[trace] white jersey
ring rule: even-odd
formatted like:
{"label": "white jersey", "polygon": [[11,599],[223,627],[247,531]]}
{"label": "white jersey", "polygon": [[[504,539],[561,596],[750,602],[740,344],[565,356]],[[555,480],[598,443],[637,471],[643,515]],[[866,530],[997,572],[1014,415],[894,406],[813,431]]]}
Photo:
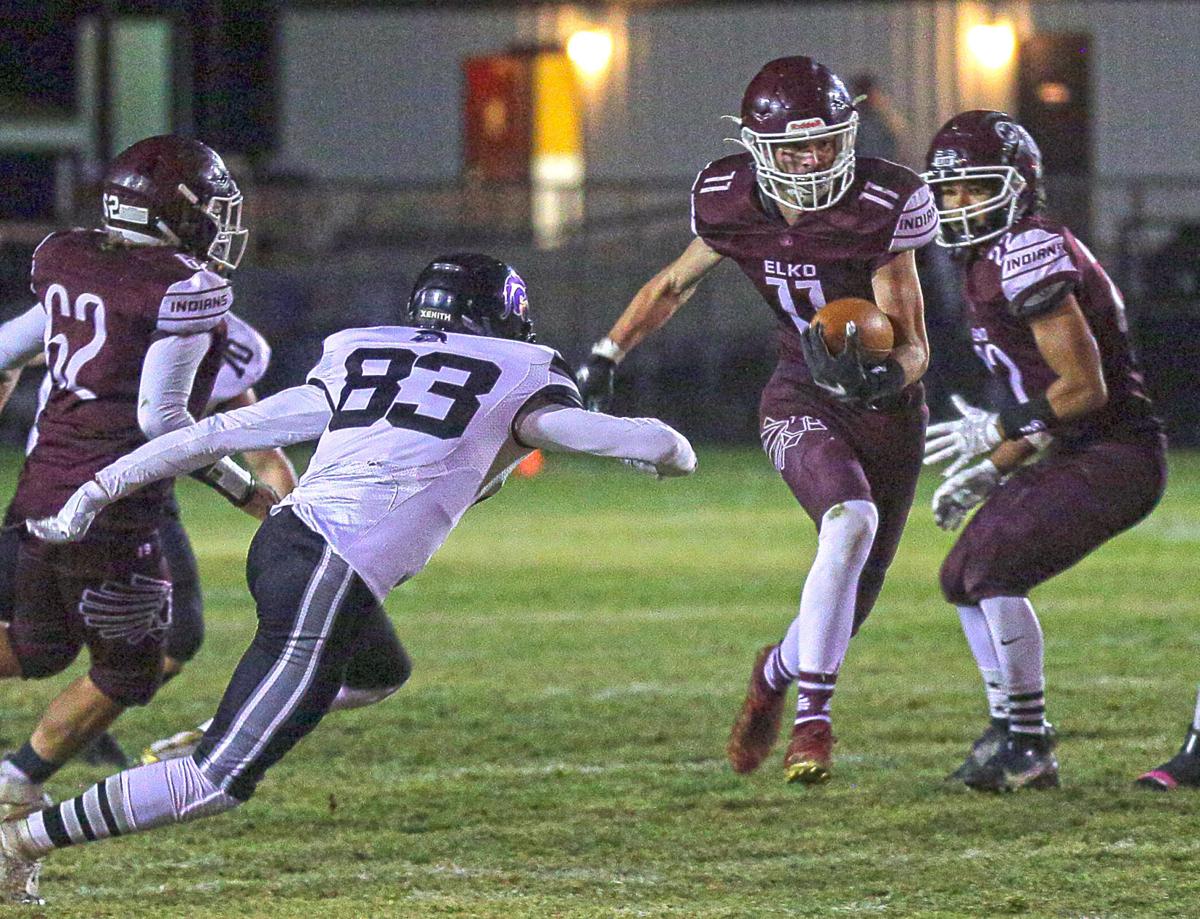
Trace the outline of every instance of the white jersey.
{"label": "white jersey", "polygon": [[393,587],[421,570],[471,504],[497,490],[513,466],[530,450],[513,439],[513,424],[521,409],[539,392],[550,401],[579,406],[579,393],[567,366],[552,348],[504,339],[439,332],[410,327],[382,327],[341,331],[326,339],[323,355],[307,382],[323,391],[332,415],[297,489],[284,500],[308,526],[321,535],[381,599]]}
{"label": "white jersey", "polygon": [[241,395],[259,382],[267,371],[271,356],[271,348],[261,333],[243,319],[230,312],[226,314],[227,336],[220,365],[210,398],[206,407],[206,414],[219,405]]}

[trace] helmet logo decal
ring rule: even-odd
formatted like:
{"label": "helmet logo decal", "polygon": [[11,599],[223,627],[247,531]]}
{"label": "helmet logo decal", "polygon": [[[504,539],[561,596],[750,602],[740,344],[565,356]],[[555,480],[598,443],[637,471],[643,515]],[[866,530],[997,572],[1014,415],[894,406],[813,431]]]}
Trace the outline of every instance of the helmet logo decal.
{"label": "helmet logo decal", "polygon": [[822,128],[827,126],[823,118],[817,117],[807,118],[807,119],[792,121],[786,125],[786,131],[789,133],[796,131],[810,130],[816,128]]}
{"label": "helmet logo decal", "polygon": [[512,315],[524,318],[528,310],[528,301],[525,283],[521,277],[514,271],[510,270],[505,280],[503,291],[503,296],[505,307],[504,317]]}
{"label": "helmet logo decal", "polygon": [[940,149],[935,152],[931,162],[931,167],[939,169],[952,168],[957,168],[966,161],[959,151],[947,149]]}
{"label": "helmet logo decal", "polygon": [[107,220],[115,220],[143,225],[149,225],[149,210],[145,208],[122,203],[116,194],[106,194],[103,200],[105,216]]}

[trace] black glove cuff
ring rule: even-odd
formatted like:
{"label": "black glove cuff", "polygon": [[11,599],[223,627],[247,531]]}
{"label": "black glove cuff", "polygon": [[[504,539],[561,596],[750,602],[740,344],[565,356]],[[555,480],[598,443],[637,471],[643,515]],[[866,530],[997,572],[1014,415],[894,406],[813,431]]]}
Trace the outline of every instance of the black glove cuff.
{"label": "black glove cuff", "polygon": [[1050,430],[1057,419],[1047,397],[1043,394],[1027,401],[1004,409],[998,416],[1004,439],[1015,439]]}
{"label": "black glove cuff", "polygon": [[864,395],[864,401],[872,402],[892,396],[900,392],[905,387],[905,374],[901,365],[893,357],[888,357],[880,364],[867,368],[865,378],[867,391]]}

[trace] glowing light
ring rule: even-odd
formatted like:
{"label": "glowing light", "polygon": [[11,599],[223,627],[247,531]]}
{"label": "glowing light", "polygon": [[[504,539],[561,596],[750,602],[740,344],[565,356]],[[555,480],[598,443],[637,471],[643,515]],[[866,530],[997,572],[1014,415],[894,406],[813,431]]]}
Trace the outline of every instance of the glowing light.
{"label": "glowing light", "polygon": [[567,43],[567,54],[574,65],[584,76],[593,77],[599,76],[608,68],[613,52],[613,39],[611,34],[604,30],[583,30],[573,33]]}
{"label": "glowing light", "polygon": [[978,24],[969,29],[966,36],[967,46],[978,62],[984,67],[990,69],[1000,69],[1006,66],[1012,61],[1016,47],[1016,34],[1011,24],[1001,22],[990,24]]}

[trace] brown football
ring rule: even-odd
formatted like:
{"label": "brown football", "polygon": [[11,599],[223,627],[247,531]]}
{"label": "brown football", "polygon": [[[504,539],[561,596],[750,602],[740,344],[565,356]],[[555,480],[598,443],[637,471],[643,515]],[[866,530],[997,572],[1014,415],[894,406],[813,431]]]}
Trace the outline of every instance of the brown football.
{"label": "brown football", "polygon": [[894,331],[891,320],[872,301],[854,297],[846,297],[829,302],[816,313],[812,323],[821,323],[825,343],[833,355],[841,354],[845,347],[846,323],[854,322],[858,330],[858,339],[867,363],[876,364],[885,360],[891,353],[894,343]]}

